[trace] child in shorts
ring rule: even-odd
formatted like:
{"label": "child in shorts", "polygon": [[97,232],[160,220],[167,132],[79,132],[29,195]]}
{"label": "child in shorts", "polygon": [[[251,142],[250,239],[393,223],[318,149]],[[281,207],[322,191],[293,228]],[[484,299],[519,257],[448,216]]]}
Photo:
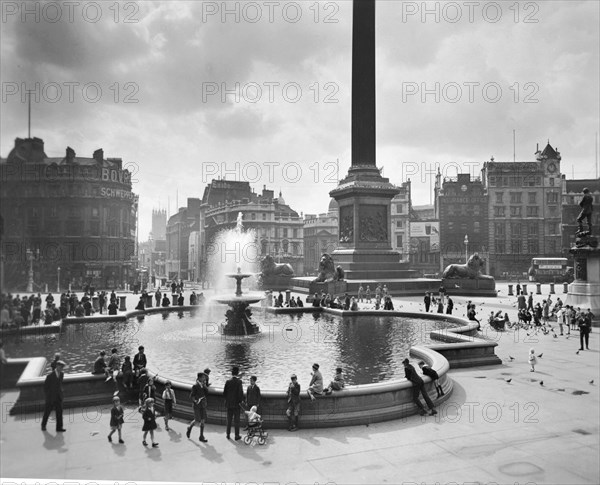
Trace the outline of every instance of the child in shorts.
{"label": "child in shorts", "polygon": [[165,383],[165,388],[163,392],[162,397],[164,401],[164,416],[165,430],[170,431],[168,424],[169,420],[172,419],[172,415],[173,407],[176,403],[176,398],[174,390],[171,388],[172,384],[170,380]]}
{"label": "child in shorts", "polygon": [[112,436],[117,430],[120,445],[124,443],[121,432],[122,426],[124,422],[124,410],[120,403],[119,397],[113,397],[113,406],[111,409],[111,413],[110,426],[111,430],[108,436],[108,441],[112,443]]}

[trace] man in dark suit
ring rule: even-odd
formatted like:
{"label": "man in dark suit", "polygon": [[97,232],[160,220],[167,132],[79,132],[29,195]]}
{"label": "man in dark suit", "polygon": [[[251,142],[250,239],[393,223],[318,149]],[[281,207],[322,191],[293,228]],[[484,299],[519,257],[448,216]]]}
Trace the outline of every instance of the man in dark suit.
{"label": "man in dark suit", "polygon": [[241,380],[237,377],[239,373],[239,368],[235,365],[232,369],[232,378],[227,381],[224,388],[224,394],[227,410],[227,424],[226,433],[227,439],[230,439],[230,435],[232,420],[234,421],[235,429],[235,440],[241,440],[240,429],[240,404],[244,398],[243,389]]}
{"label": "man in dark suit", "polygon": [[63,393],[62,384],[64,376],[63,370],[66,363],[61,360],[57,360],[53,369],[47,376],[44,383],[45,401],[45,408],[41,426],[42,430],[46,432],[46,427],[50,413],[54,408],[56,415],[56,432],[62,432],[66,431],[63,427],[63,412],[62,414]]}

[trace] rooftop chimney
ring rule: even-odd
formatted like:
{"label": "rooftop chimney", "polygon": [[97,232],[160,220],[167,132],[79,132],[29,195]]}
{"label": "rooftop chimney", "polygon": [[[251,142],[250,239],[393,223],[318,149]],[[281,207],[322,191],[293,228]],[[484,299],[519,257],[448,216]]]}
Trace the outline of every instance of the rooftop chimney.
{"label": "rooftop chimney", "polygon": [[104,160],[104,156],[103,149],[96,149],[93,154],[93,158],[98,162],[100,163],[101,162]]}

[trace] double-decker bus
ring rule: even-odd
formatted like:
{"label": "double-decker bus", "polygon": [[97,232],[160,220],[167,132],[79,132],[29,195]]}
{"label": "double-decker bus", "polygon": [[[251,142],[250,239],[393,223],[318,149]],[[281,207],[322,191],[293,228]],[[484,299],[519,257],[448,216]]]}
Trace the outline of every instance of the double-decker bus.
{"label": "double-decker bus", "polygon": [[568,269],[568,258],[563,258],[534,257],[528,272],[529,277],[529,281],[542,283],[547,282],[556,282],[561,283],[569,280]]}

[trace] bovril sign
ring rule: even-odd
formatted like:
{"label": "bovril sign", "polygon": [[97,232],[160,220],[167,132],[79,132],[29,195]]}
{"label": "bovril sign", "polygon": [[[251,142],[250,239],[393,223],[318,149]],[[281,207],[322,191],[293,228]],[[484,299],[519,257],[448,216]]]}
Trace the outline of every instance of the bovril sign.
{"label": "bovril sign", "polygon": [[131,183],[131,175],[128,170],[124,170],[112,169],[104,167],[101,171],[101,177],[102,181],[106,181],[124,183]]}

